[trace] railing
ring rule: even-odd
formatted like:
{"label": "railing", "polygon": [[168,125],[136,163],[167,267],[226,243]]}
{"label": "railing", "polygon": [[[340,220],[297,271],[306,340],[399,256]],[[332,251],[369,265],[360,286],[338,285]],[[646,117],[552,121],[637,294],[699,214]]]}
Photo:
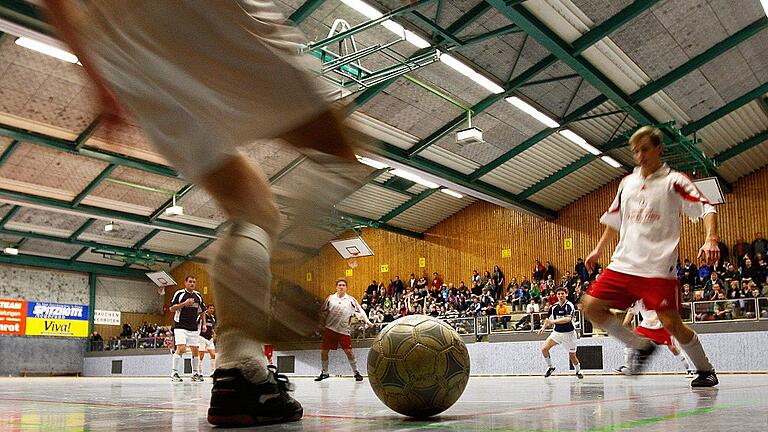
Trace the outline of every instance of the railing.
{"label": "railing", "polygon": [[[689,323],[768,321],[768,297],[692,302],[682,303],[680,313],[684,322]],[[548,315],[547,311],[530,314],[517,312],[511,314],[473,317],[443,318],[445,322],[452,326],[460,335],[480,337],[491,334],[515,334],[538,331]],[[165,346],[164,337],[149,337],[147,338],[128,338],[115,340],[89,341],[89,351],[115,350],[138,348],[161,348]],[[358,340],[373,339],[388,323],[376,323],[367,329],[362,322],[352,327],[352,338]],[[580,310],[576,310],[573,320],[574,327],[581,336],[590,336],[596,334],[591,323],[583,318]],[[553,331],[551,327],[545,331]]]}

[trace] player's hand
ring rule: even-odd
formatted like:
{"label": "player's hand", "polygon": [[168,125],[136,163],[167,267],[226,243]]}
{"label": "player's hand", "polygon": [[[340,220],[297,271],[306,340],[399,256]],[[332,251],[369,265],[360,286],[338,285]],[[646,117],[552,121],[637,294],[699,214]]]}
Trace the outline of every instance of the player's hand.
{"label": "player's hand", "polygon": [[182,303],[185,306],[189,306],[193,304],[194,304],[194,300],[190,298],[189,298]]}
{"label": "player's hand", "polygon": [[203,325],[201,329],[202,332],[206,332],[207,330],[207,326],[205,325]]}
{"label": "player's hand", "polygon": [[698,258],[705,257],[707,265],[713,265],[719,260],[720,256],[720,251],[719,246],[717,240],[713,239],[708,239],[702,246],[699,250],[698,254]]}
{"label": "player's hand", "polygon": [[602,253],[603,252],[596,248],[588,255],[585,261],[585,264],[588,270],[592,271],[595,265],[602,254]]}

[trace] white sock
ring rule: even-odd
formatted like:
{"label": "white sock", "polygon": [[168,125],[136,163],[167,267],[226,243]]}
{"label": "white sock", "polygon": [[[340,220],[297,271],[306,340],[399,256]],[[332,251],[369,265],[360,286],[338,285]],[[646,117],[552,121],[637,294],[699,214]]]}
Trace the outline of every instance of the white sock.
{"label": "white sock", "polygon": [[348,359],[348,360],[353,372],[353,374],[358,373],[357,365],[355,357],[350,359]]}
{"label": "white sock", "polygon": [[631,353],[631,348],[625,347],[624,350],[624,366],[628,366]]}
{"label": "white sock", "polygon": [[192,370],[193,375],[198,374],[200,374],[200,360],[198,356],[193,354],[192,359]]}
{"label": "white sock", "polygon": [[688,356],[695,367],[697,371],[713,371],[714,369],[706,355],[697,334],[694,333],[693,339],[687,344],[681,344],[682,348]]}
{"label": "white sock", "polygon": [[328,374],[329,366],[329,361],[327,360],[323,361],[321,361],[322,367],[322,373],[327,374]]}
{"label": "white sock", "polygon": [[690,369],[690,366],[685,356],[680,353],[680,354],[675,355],[675,358],[682,363],[686,371]]}
{"label": "white sock", "polygon": [[215,357],[211,356],[211,361],[210,359],[211,365],[211,370],[212,372],[216,370],[216,361]]}
{"label": "white sock", "polygon": [[580,371],[580,363],[577,363],[573,365],[575,369],[575,373],[579,373]]}
{"label": "white sock", "polygon": [[544,357],[545,361],[549,368],[552,368],[553,366],[552,362],[551,357]]}
{"label": "white sock", "polygon": [[180,367],[182,362],[182,358],[181,356],[174,353],[172,356],[173,361],[172,362],[172,375],[175,374],[179,373]]}

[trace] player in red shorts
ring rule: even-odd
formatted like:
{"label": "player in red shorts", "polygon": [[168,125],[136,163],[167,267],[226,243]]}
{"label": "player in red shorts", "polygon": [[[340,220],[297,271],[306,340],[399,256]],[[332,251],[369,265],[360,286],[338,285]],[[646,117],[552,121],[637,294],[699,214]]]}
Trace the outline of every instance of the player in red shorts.
{"label": "player in red shorts", "polygon": [[322,371],[315,381],[321,381],[329,377],[328,369],[329,365],[329,350],[336,350],[340,344],[344,351],[352,368],[356,381],[362,381],[363,377],[358,370],[351,344],[351,331],[350,324],[353,317],[362,320],[368,325],[372,325],[355,298],[347,294],[348,286],[346,280],[340,278],[336,283],[336,293],[329,295],[321,309],[321,324],[323,328],[323,339],[321,347],[321,353]]}
{"label": "player in red shorts", "polygon": [[609,209],[600,219],[606,228],[598,244],[586,259],[587,266],[591,268],[618,234],[619,240],[610,264],[591,287],[583,302],[586,317],[626,344],[631,350],[628,366],[629,374],[638,374],[643,370],[656,345],[648,339],[632,332],[610,313],[609,308],[625,309],[641,298],[647,308],[656,311],[663,327],[677,339],[697,370],[698,377],[691,382],[692,387],[711,387],[718,384],[718,379],[697,335],[683,323],[679,313],[679,283],[676,277],[677,250],[680,238],[680,215],[684,214],[694,220],[703,219],[706,230],[706,240],[699,250],[699,256],[705,256],[708,265],[717,262],[719,255],[716,210],[700,192],[688,177],[662,162],[663,138],[660,129],[644,125],[631,136],[629,143],[638,167],[621,181],[615,198]]}
{"label": "player in red shorts", "polygon": [[[641,317],[641,321],[634,331],[638,334],[650,340],[658,345],[665,345],[675,357],[684,367],[687,373],[687,378],[693,378],[693,372],[690,368],[688,361],[674,342],[670,333],[664,329],[655,311],[646,309],[642,300],[638,300],[626,314],[623,324],[627,326],[636,315]],[[631,349],[626,349],[626,355],[625,364],[614,370],[620,373],[629,373],[629,368],[625,365],[629,362],[628,358],[631,353]]]}

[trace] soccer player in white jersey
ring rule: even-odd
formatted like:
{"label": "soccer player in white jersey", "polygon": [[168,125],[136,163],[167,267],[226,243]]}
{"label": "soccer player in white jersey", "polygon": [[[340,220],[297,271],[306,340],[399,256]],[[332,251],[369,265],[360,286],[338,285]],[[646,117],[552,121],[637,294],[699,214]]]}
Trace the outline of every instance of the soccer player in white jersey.
{"label": "soccer player in white jersey", "polygon": [[204,316],[206,307],[201,294],[195,290],[196,284],[196,278],[190,275],[185,278],[185,287],[175,292],[171,300],[170,311],[174,313],[174,337],[176,349],[172,357],[172,381],[177,382],[183,381],[179,375],[182,361],[182,357],[188,345],[192,354],[192,368],[193,374],[191,380],[195,382],[202,382],[203,378],[199,373],[199,367],[198,348],[200,344],[200,331],[206,332],[207,328]]}
{"label": "soccer player in white jersey", "polygon": [[274,302],[270,260],[281,226],[281,217],[265,174],[237,149],[268,138],[299,149],[309,157],[302,162],[302,188],[285,192],[301,218],[291,222],[309,228],[331,214],[333,205],[358,188],[367,170],[357,162],[351,140],[327,102],[313,70],[316,60],[301,49],[307,38],[288,23],[273,0],[170,1],[145,0],[79,1],[45,0],[48,15],[91,79],[107,133],[129,112],[165,159],[186,178],[205,188],[234,224],[222,237],[211,271],[217,314],[217,363],[207,421],[222,427],[252,426],[295,421],[303,416],[303,406],[289,395],[293,387],[275,367],[267,365],[262,344],[306,336],[316,329],[318,308],[312,307],[308,292]]}
{"label": "soccer player in white jersey", "polygon": [[558,287],[556,293],[558,301],[550,307],[549,316],[545,320],[538,334],[542,334],[546,328],[553,326],[554,330],[546,340],[541,350],[547,364],[548,368],[544,376],[548,377],[555,371],[550,355],[550,351],[554,346],[559,345],[568,351],[570,360],[575,369],[576,378],[583,379],[583,376],[580,371],[580,363],[576,355],[577,347],[577,337],[573,323],[573,317],[576,309],[572,303],[567,300],[567,289],[563,287]]}
{"label": "soccer player in white jersey", "polygon": [[[627,312],[622,325],[628,326],[636,315],[642,319],[635,329],[636,333],[647,338],[658,345],[665,345],[678,361],[680,361],[687,373],[687,377],[693,378],[693,372],[690,368],[688,361],[674,342],[670,333],[664,329],[655,311],[646,309],[642,300],[638,300]],[[626,365],[629,361],[631,350],[625,347],[625,364],[614,370],[617,372],[627,374],[629,373],[629,369]]]}
{"label": "soccer player in white jersey", "polygon": [[631,136],[629,143],[638,167],[621,181],[617,194],[609,209],[599,220],[607,226],[596,247],[588,256],[586,262],[589,267],[593,266],[616,236],[621,235],[610,264],[595,282],[583,300],[584,312],[589,319],[626,344],[632,350],[628,367],[631,374],[639,374],[656,348],[654,343],[624,327],[619,319],[610,314],[609,308],[625,309],[640,298],[648,309],[655,310],[663,326],[677,339],[697,370],[698,377],[691,381],[691,387],[711,387],[718,384],[718,379],[697,335],[683,323],[679,313],[679,282],[676,276],[677,249],[680,238],[680,215],[684,214],[694,220],[703,219],[706,230],[706,238],[698,253],[711,265],[719,259],[717,216],[714,208],[686,175],[673,170],[660,160],[663,149],[663,136],[659,129],[644,125]]}
{"label": "soccer player in white jersey", "polygon": [[369,320],[355,298],[347,293],[348,288],[347,281],[339,278],[336,283],[336,293],[329,295],[321,309],[321,325],[323,329],[323,338],[321,348],[321,355],[322,371],[315,381],[321,381],[329,377],[329,350],[336,350],[340,344],[345,353],[353,372],[356,381],[362,381],[363,377],[359,372],[351,344],[351,322],[354,317],[365,322],[368,326],[373,325]]}

